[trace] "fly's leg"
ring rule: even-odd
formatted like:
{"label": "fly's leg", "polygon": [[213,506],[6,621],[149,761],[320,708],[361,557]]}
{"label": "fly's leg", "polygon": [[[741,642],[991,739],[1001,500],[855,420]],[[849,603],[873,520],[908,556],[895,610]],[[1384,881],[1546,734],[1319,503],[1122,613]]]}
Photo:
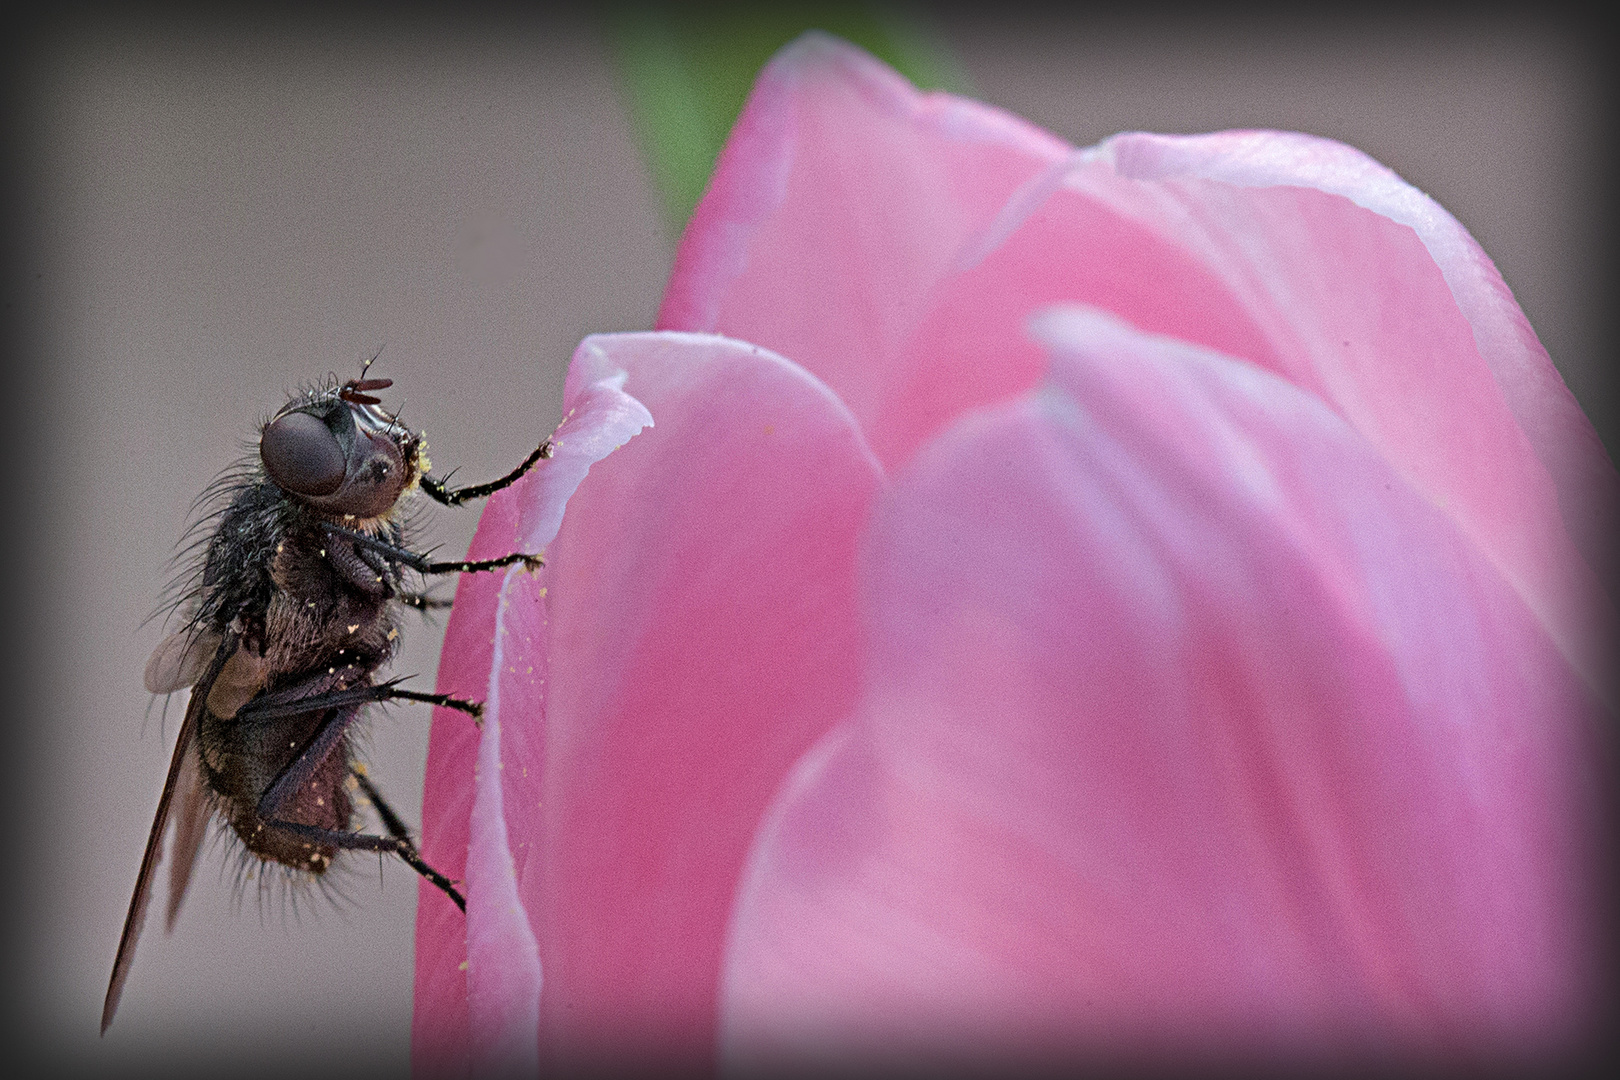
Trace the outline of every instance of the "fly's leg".
{"label": "fly's leg", "polygon": [[522,563],[532,572],[545,565],[542,557],[524,553],[514,553],[494,559],[483,560],[431,561],[425,556],[380,539],[324,521],[321,526],[329,533],[351,539],[357,547],[363,546],[426,575],[465,572],[484,572]]}
{"label": "fly's leg", "polygon": [[454,709],[468,714],[481,725],[483,707],[482,703],[467,700],[444,694],[419,692],[400,689],[389,683],[390,692],[386,700],[409,700]]}
{"label": "fly's leg", "polygon": [[323,675],[287,689],[269,694],[262,694],[240,708],[233,719],[248,723],[256,723],[288,716],[328,709],[356,708],[366,703],[393,700],[408,700],[455,709],[481,721],[483,704],[449,695],[414,691],[399,688],[397,679],[378,684],[369,684],[314,693],[300,692],[329,680],[331,676]]}
{"label": "fly's leg", "polygon": [[[422,694],[397,689],[392,683],[332,691],[264,708],[248,715],[250,720],[261,721],[277,716],[321,711],[327,714],[304,744],[264,791],[256,807],[259,817],[273,820],[293,792],[309,781],[315,770],[328,756],[366,702],[396,698],[426,701],[466,711],[475,717],[481,716],[482,706],[446,695]],[[238,712],[238,719],[255,704],[251,702]]]}
{"label": "fly's leg", "polygon": [[430,596],[424,593],[401,593],[394,598],[402,603],[424,613],[433,610],[449,609],[453,603],[452,599]]}
{"label": "fly's leg", "polygon": [[419,568],[423,574],[465,573],[470,572],[485,572],[503,568],[521,563],[532,572],[538,570],[544,565],[544,561],[540,556],[523,553],[513,553],[508,555],[488,560],[472,560],[433,562]]}
{"label": "fly's leg", "polygon": [[[323,721],[265,791],[254,810],[265,825],[343,849],[393,852],[420,874],[447,893],[464,912],[465,901],[446,878],[425,863],[407,834],[384,837],[329,829],[284,820],[278,815],[296,790],[303,785],[334,750],[338,741],[359,712],[361,705],[357,703],[329,709]],[[400,833],[404,832],[403,824],[390,808],[383,821],[393,833],[397,824]],[[313,711],[312,699],[303,699],[300,711]],[[375,790],[361,777],[370,795]],[[353,691],[337,691],[325,696],[330,697]]]}
{"label": "fly's leg", "polygon": [[[347,686],[336,674],[324,673],[274,692],[260,694],[242,706],[231,719],[244,723],[259,723],[283,717],[329,709],[357,708],[366,703],[388,699],[394,692],[392,683],[372,684],[363,681],[360,685]],[[345,674],[352,672],[356,682],[364,677],[359,668],[350,667],[343,670]],[[338,684],[335,688],[320,689],[331,686],[334,681]]]}
{"label": "fly's leg", "polygon": [[356,767],[352,771],[353,777],[377,811],[379,817],[390,835],[397,840],[414,846],[404,822],[384,799],[377,788],[363,771]]}
{"label": "fly's leg", "polygon": [[[325,710],[326,715],[304,744],[267,787],[255,807],[256,814],[268,823],[284,826],[288,824],[279,820],[279,813],[296,791],[310,780],[315,771],[329,756],[348,727],[358,714],[362,704],[354,703]],[[307,705],[300,708],[301,712],[315,711],[319,706]]]}
{"label": "fly's leg", "polygon": [[403,821],[388,804],[377,788],[364,773],[356,769],[353,774],[361,789],[372,803],[385,827],[398,846],[397,850],[401,858],[421,875],[443,891],[465,912],[465,901],[449,880],[423,860]]}
{"label": "fly's leg", "polygon": [[378,597],[387,595],[390,587],[387,578],[386,564],[382,567],[373,566],[372,560],[363,558],[365,552],[353,545],[329,542],[327,547],[321,553],[339,574],[346,580],[368,595]]}
{"label": "fly's leg", "polygon": [[385,837],[362,833],[334,830],[275,819],[267,819],[265,825],[306,838],[314,842],[342,849],[372,851],[396,854],[414,870],[446,894],[464,913],[466,909],[465,899],[450,880],[425,862],[407,837]]}
{"label": "fly's leg", "polygon": [[548,440],[538,447],[513,471],[500,479],[484,484],[451,489],[444,482],[425,476],[420,479],[422,490],[432,498],[446,506],[457,506],[466,501],[486,497],[509,486],[523,476],[540,460],[550,458],[553,451],[552,443]]}

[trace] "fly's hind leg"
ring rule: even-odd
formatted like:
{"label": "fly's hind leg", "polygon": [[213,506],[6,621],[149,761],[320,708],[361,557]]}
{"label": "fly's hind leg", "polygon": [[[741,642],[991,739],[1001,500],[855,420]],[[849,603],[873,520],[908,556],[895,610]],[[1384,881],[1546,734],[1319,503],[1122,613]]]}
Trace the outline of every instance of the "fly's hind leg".
{"label": "fly's hind leg", "polygon": [[[379,808],[379,814],[392,835],[388,837],[329,829],[285,820],[278,815],[294,793],[333,752],[339,740],[365,702],[351,700],[357,690],[389,692],[393,688],[386,684],[376,687],[353,688],[299,699],[295,707],[304,712],[325,707],[325,717],[295,756],[265,790],[255,809],[265,825],[342,849],[392,852],[448,895],[465,912],[465,900],[448,879],[425,862],[410,839],[401,819],[377,797],[374,786],[357,773],[353,773]],[[318,703],[322,700],[343,699],[343,703],[335,707]]]}
{"label": "fly's hind leg", "polygon": [[[450,880],[424,861],[407,834],[384,837],[371,834],[335,830],[277,819],[267,819],[265,825],[306,838],[311,841],[341,849],[372,851],[396,854],[414,870],[447,895],[465,913],[465,899]],[[390,809],[389,814],[403,831],[403,825]],[[375,789],[368,786],[368,792],[374,793]]]}
{"label": "fly's hind leg", "polygon": [[403,860],[425,878],[446,893],[465,911],[465,901],[447,878],[433,868],[423,860],[403,821],[385,800],[378,789],[360,769],[356,768],[351,772],[366,797],[370,800],[385,828],[398,845],[397,852]]}
{"label": "fly's hind leg", "polygon": [[[291,800],[295,792],[311,779],[317,769],[333,752],[339,741],[362,707],[362,703],[348,703],[338,707],[326,709],[324,717],[314,731],[262,793],[255,808],[256,815],[267,823],[286,828],[291,824],[280,820],[280,812]],[[299,710],[307,713],[321,706],[311,705]],[[294,832],[308,827],[300,826]]]}
{"label": "fly's hind leg", "polygon": [[504,477],[489,483],[452,489],[442,481],[425,476],[420,479],[421,489],[432,498],[446,506],[457,506],[466,501],[486,497],[511,485],[523,476],[540,460],[550,458],[553,450],[552,443],[548,439],[538,447],[515,469]]}
{"label": "fly's hind leg", "polygon": [[403,821],[386,801],[364,771],[359,767],[351,768],[351,774],[361,789],[374,806],[382,823],[393,838],[414,848],[414,844]]}

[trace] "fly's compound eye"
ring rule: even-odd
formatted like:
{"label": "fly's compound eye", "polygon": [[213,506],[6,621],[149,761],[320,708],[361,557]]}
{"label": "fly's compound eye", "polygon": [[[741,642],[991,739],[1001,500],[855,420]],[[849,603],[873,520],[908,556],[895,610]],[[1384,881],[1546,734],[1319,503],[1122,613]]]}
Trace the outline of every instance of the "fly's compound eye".
{"label": "fly's compound eye", "polygon": [[346,456],[335,435],[321,419],[304,412],[292,412],[278,418],[267,426],[261,437],[261,459],[272,480],[282,489],[296,495],[317,497],[332,494],[343,484],[346,474]]}

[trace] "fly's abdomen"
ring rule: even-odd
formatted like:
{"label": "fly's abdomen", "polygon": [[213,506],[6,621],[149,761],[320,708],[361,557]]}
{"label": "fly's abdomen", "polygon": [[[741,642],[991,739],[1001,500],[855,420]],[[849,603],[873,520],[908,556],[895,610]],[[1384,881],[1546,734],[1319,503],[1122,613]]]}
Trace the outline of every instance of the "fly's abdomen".
{"label": "fly's abdomen", "polygon": [[[349,745],[344,738],[315,769],[313,775],[293,791],[275,816],[276,820],[312,826],[333,832],[350,831],[353,806],[347,786],[351,783]],[[333,845],[276,825],[274,821],[261,817],[252,805],[233,805],[231,824],[249,850],[257,856],[299,870],[320,874],[329,867],[336,853]]]}
{"label": "fly's abdomen", "polygon": [[[288,823],[334,832],[349,832],[354,809],[350,794],[352,758],[348,734],[340,733],[320,759],[300,761],[302,749],[316,738],[323,725],[340,721],[332,708],[319,709],[257,720],[240,715],[226,720],[209,713],[203,723],[198,737],[211,787],[222,797],[222,808],[232,828],[253,855],[299,870],[320,874],[330,865],[336,848],[320,839],[277,824]],[[289,770],[301,767],[308,772],[284,790],[269,813],[260,813],[266,794]]]}

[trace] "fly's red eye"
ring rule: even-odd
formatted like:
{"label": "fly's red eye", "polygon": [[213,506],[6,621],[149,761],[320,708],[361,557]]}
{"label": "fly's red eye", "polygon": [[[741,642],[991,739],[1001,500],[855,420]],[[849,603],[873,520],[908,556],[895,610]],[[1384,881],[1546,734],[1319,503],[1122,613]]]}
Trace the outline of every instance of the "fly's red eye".
{"label": "fly's red eye", "polygon": [[336,438],[324,422],[308,413],[292,412],[277,419],[266,428],[261,437],[261,459],[272,480],[283,489],[296,495],[319,496],[331,494],[343,484],[346,472],[346,457]]}

